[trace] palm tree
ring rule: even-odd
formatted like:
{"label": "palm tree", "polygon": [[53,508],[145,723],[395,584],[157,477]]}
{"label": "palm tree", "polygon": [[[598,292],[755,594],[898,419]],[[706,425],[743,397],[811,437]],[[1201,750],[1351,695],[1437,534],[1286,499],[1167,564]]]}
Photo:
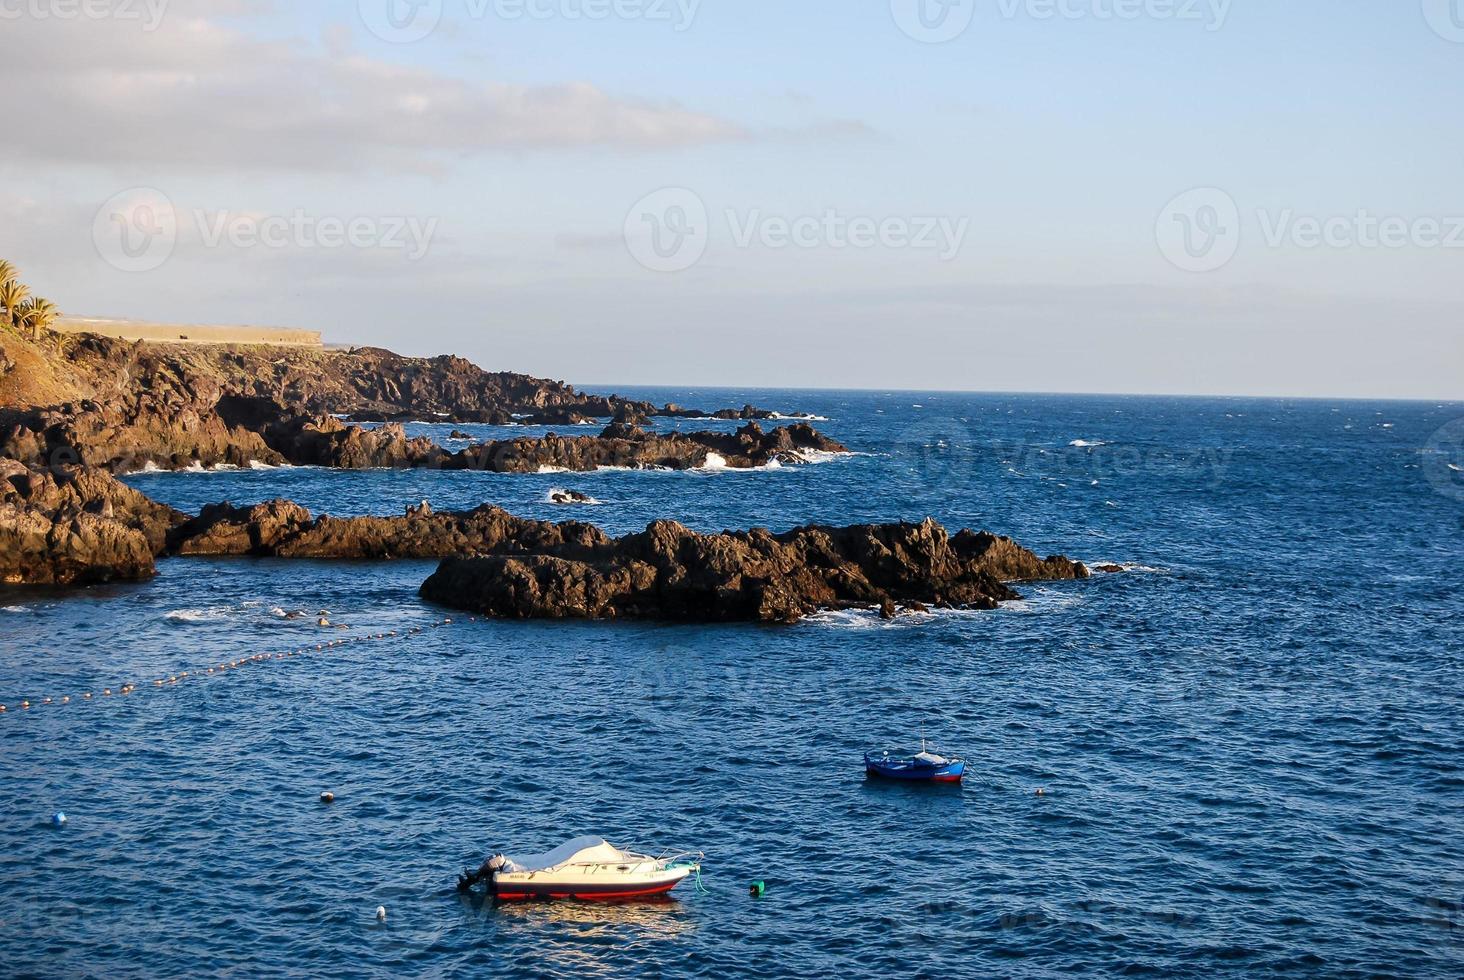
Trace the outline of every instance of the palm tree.
{"label": "palm tree", "polygon": [[27,330],[32,340],[39,340],[44,332],[50,329],[60,314],[59,309],[49,300],[36,296],[23,304],[21,322]]}
{"label": "palm tree", "polygon": [[6,260],[0,259],[0,284],[12,282],[18,279],[18,271],[14,265]]}
{"label": "palm tree", "polygon": [[23,308],[26,304],[30,294],[29,288],[16,279],[12,278],[7,280],[0,280],[0,306],[5,312],[12,326],[18,330],[22,324]]}

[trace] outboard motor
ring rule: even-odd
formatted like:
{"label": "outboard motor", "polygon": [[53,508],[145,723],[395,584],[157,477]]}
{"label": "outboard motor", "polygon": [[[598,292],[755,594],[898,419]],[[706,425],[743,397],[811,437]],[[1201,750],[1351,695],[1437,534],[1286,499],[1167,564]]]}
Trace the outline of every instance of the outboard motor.
{"label": "outboard motor", "polygon": [[495,854],[484,862],[477,871],[465,870],[459,877],[457,884],[458,891],[465,894],[475,885],[481,882],[487,884],[488,893],[492,895],[497,891],[493,875],[508,863],[506,857],[501,854]]}

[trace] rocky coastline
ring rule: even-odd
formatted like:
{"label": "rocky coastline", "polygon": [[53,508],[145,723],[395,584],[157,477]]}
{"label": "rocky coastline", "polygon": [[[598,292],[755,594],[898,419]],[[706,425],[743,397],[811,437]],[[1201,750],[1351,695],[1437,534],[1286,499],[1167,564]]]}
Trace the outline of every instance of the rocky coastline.
{"label": "rocky coastline", "polygon": [[[765,434],[754,423],[776,415],[753,406],[709,412],[581,393],[561,383],[512,374],[487,372],[458,357],[408,358],[374,348],[334,351],[145,344],[84,335],[51,336],[35,342],[7,334],[0,336],[0,455],[36,467],[88,466],[124,473],[140,470],[230,466],[316,465],[343,468],[414,467],[530,472],[545,469],[587,470],[601,466],[700,467],[714,454],[732,468],[798,462],[800,451],[843,451],[805,424]],[[480,443],[452,453],[426,438],[408,438],[402,419],[458,423],[565,425],[610,424],[599,436],[547,436]],[[734,436],[719,432],[651,433],[639,427],[653,417],[745,420],[750,424]]]}
{"label": "rocky coastline", "polygon": [[[459,358],[414,359],[370,348],[336,352],[131,344],[99,337],[52,337],[30,341],[0,334],[0,581],[8,585],[78,586],[149,578],[159,558],[262,557],[359,560],[432,559],[442,563],[421,588],[422,597],[445,606],[507,618],[651,619],[788,623],[821,609],[876,608],[886,615],[932,607],[988,608],[1019,597],[1008,582],[1088,577],[1087,567],[1059,556],[1042,559],[1006,538],[965,530],[952,535],[937,523],[804,527],[778,535],[762,529],[701,535],[673,521],[656,521],[643,532],[614,539],[590,523],[529,521],[488,505],[466,512],[435,513],[426,501],[397,517],[320,518],[286,499],[241,508],[222,502],[191,516],[155,502],[114,475],[147,468],[308,465],[347,469],[402,467],[530,473],[626,468],[750,468],[806,462],[849,449],[802,422],[767,430],[759,423],[779,416],[752,406],[710,412],[582,394],[558,382],[484,371]],[[596,434],[531,436],[483,442],[455,430],[456,450],[407,433],[402,418],[464,423],[608,424]],[[736,431],[649,431],[644,425],[655,417],[741,420]],[[590,498],[561,490],[557,503],[586,503]]]}

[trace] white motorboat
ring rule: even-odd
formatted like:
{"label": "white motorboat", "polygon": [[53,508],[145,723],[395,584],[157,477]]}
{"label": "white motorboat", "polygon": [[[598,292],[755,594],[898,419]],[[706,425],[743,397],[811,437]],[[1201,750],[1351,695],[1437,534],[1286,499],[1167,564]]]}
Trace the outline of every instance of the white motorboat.
{"label": "white motorboat", "polygon": [[580,837],[544,854],[516,857],[496,853],[475,872],[465,872],[458,880],[459,889],[465,892],[481,882],[491,896],[504,901],[547,899],[616,900],[665,894],[690,875],[699,875],[703,853],[683,852],[655,857],[619,849],[598,837]]}

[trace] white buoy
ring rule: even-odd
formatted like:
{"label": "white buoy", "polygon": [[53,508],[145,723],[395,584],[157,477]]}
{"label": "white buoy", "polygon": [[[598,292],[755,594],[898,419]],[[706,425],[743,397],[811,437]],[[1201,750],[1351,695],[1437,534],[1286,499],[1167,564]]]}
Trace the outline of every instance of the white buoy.
{"label": "white buoy", "polygon": [[386,922],[387,912],[385,906],[378,906],[376,913],[376,918],[378,922]]}

